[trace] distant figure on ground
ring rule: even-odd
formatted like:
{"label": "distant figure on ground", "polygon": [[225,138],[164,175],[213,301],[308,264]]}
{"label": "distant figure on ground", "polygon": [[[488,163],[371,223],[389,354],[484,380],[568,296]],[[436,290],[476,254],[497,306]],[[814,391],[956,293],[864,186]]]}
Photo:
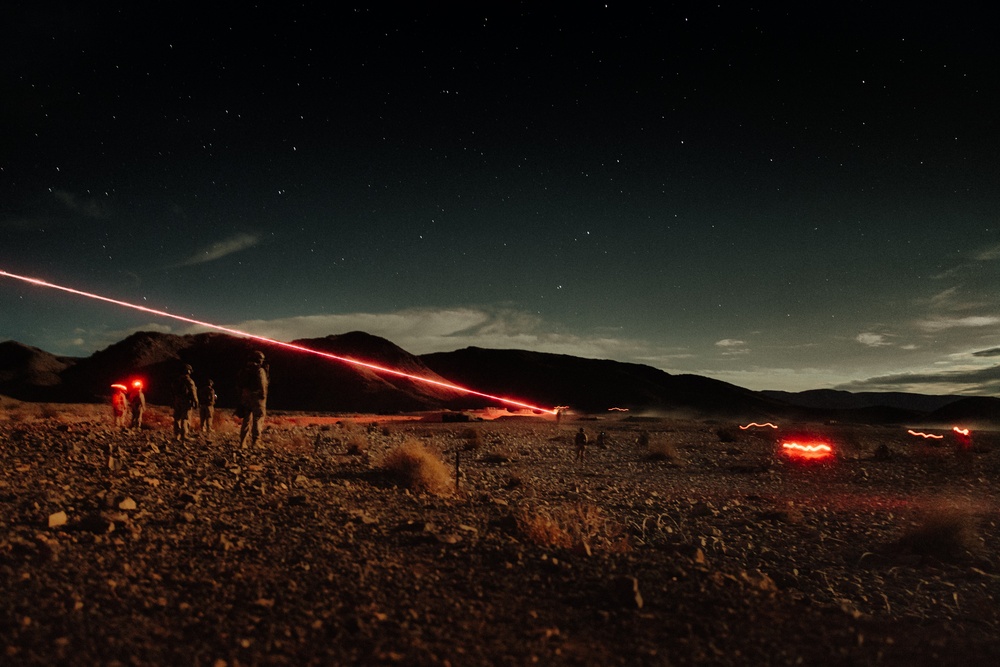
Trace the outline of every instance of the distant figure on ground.
{"label": "distant figure on ground", "polygon": [[600,431],[598,435],[595,443],[598,448],[603,449],[607,449],[607,436],[605,431]]}
{"label": "distant figure on ground", "polygon": [[217,398],[212,379],[208,379],[206,383],[199,391],[198,395],[200,410],[200,429],[202,432],[211,433],[213,429],[214,408]]}
{"label": "distant figure on ground", "polygon": [[265,355],[261,352],[255,351],[247,364],[241,371],[238,378],[238,391],[239,401],[237,415],[242,419],[239,444],[239,448],[247,448],[249,438],[251,446],[256,446],[260,437],[266,413],[266,404],[269,381],[268,369],[265,364]]}
{"label": "distant figure on ground", "polygon": [[642,430],[639,435],[637,441],[638,446],[643,449],[647,449],[649,445],[650,439],[650,435],[648,431]]}
{"label": "distant figure on ground", "polygon": [[131,384],[128,394],[128,403],[130,407],[131,415],[131,428],[137,430],[141,428],[142,424],[143,415],[146,405],[143,389],[143,384],[141,380],[134,380]]}
{"label": "distant figure on ground", "polygon": [[190,365],[185,364],[182,373],[176,381],[173,390],[173,399],[174,439],[180,441],[186,441],[190,431],[190,422],[192,410],[198,407],[198,399],[196,386],[191,376],[193,370]]}
{"label": "distant figure on ground", "polygon": [[586,449],[588,441],[588,438],[582,426],[576,434],[574,440],[576,451],[576,461],[584,461],[586,456]]}
{"label": "distant figure on ground", "polygon": [[114,426],[118,428],[123,428],[127,427],[130,412],[128,399],[126,394],[127,390],[126,386],[122,384],[112,384],[113,393],[111,399],[114,422]]}

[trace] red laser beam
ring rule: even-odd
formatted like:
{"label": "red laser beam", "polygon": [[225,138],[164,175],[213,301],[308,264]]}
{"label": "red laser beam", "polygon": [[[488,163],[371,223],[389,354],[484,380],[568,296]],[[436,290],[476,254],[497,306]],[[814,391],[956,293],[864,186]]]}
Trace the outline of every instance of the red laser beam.
{"label": "red laser beam", "polygon": [[908,430],[907,433],[911,435],[916,436],[922,437],[926,439],[943,439],[945,436],[937,434],[932,434],[921,432],[917,432],[913,430]]}
{"label": "red laser beam", "polygon": [[769,427],[773,429],[779,428],[774,424],[769,422],[763,423],[752,422],[746,425],[741,425],[738,427],[742,430],[747,430],[753,427],[762,428]]}
{"label": "red laser beam", "polygon": [[482,397],[509,405],[555,415],[555,410],[541,407],[517,400],[498,396],[482,392],[448,382],[416,375],[364,361],[337,355],[286,342],[276,340],[204,321],[186,317],[112,298],[5,271],[0,268],[0,276],[10,278],[41,287],[45,287],[162,317],[168,318],[230,334],[239,337],[257,341],[369,369],[376,372],[401,377],[461,393]]}

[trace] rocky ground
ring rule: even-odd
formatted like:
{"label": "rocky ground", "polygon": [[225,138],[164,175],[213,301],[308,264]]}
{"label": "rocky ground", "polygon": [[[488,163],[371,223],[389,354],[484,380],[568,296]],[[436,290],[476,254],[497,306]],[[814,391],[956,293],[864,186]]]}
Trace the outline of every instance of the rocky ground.
{"label": "rocky ground", "polygon": [[[974,433],[974,451],[956,456],[951,435],[934,441],[907,434],[906,428],[831,425],[740,429],[737,424],[615,417],[557,423],[526,416],[459,424],[281,415],[272,418],[262,448],[238,453],[232,417],[221,415],[216,435],[174,444],[166,413],[154,408],[146,428],[136,434],[112,429],[98,406],[27,405],[4,399],[0,405],[0,658],[2,664],[272,665],[403,664],[407,665],[968,664],[1000,660],[1000,590],[996,433]],[[424,474],[444,478],[435,494],[412,489],[387,466],[387,454],[414,440],[444,463]],[[834,460],[805,464],[779,455],[780,436],[823,437],[837,449]],[[572,434],[581,426],[591,435],[607,432],[607,448],[590,447],[586,462],[574,461]],[[636,444],[643,429],[651,435],[648,447]]]}

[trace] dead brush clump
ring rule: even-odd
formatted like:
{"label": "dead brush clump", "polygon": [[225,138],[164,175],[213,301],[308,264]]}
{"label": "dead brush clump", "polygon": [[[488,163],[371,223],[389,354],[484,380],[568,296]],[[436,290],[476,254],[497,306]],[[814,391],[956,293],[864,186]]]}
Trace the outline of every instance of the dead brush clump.
{"label": "dead brush clump", "polygon": [[979,534],[977,517],[971,507],[952,504],[939,503],[928,508],[921,518],[894,543],[893,550],[920,556],[928,556],[948,561],[978,554],[982,549],[982,543]]}
{"label": "dead brush clump", "polygon": [[627,552],[630,548],[627,536],[624,531],[607,519],[600,507],[592,503],[577,503],[573,505],[551,508],[535,507],[523,508],[515,515],[518,531],[525,540],[540,546],[578,550],[588,554],[595,550],[617,553]]}
{"label": "dead brush clump", "polygon": [[352,433],[347,436],[344,444],[348,455],[355,456],[364,456],[368,450],[368,440],[363,433]]}
{"label": "dead brush clump", "polygon": [[387,454],[382,463],[381,467],[386,474],[396,482],[398,486],[417,492],[441,495],[449,493],[453,488],[448,467],[440,457],[416,439],[408,439]]}
{"label": "dead brush clump", "polygon": [[664,461],[676,465],[681,465],[684,463],[673,441],[668,437],[660,435],[650,439],[646,447],[647,452],[646,459],[652,461]]}
{"label": "dead brush clump", "polygon": [[373,432],[369,429],[364,429],[357,425],[352,423],[338,422],[337,427],[341,432],[339,439],[345,447],[346,454],[353,456],[364,456],[368,453],[370,445],[370,437]]}

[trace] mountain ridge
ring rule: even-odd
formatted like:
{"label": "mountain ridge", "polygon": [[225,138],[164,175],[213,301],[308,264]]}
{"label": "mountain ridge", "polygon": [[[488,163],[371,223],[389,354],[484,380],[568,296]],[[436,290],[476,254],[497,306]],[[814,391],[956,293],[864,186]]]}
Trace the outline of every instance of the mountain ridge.
{"label": "mountain ridge", "polygon": [[[170,404],[170,388],[183,363],[192,365],[197,384],[213,378],[221,408],[235,407],[235,377],[252,350],[259,349],[266,353],[273,377],[268,407],[280,410],[339,412],[387,413],[469,409],[499,404],[480,394],[506,397],[548,408],[564,405],[577,412],[599,414],[616,408],[634,413],[748,420],[790,419],[879,423],[985,422],[1000,424],[1000,399],[915,394],[814,390],[804,392],[754,391],[700,375],[672,374],[643,364],[514,349],[470,348],[415,356],[384,338],[358,331],[299,340],[284,344],[266,343],[216,332],[184,335],[139,331],[87,357],[62,357],[13,341],[0,342],[0,393],[15,399],[43,402],[98,402],[106,400],[110,384],[142,376],[150,403]],[[446,388],[452,383],[475,391],[466,394]],[[293,346],[314,349],[319,356],[302,353]],[[385,373],[371,365],[394,371]]]}

